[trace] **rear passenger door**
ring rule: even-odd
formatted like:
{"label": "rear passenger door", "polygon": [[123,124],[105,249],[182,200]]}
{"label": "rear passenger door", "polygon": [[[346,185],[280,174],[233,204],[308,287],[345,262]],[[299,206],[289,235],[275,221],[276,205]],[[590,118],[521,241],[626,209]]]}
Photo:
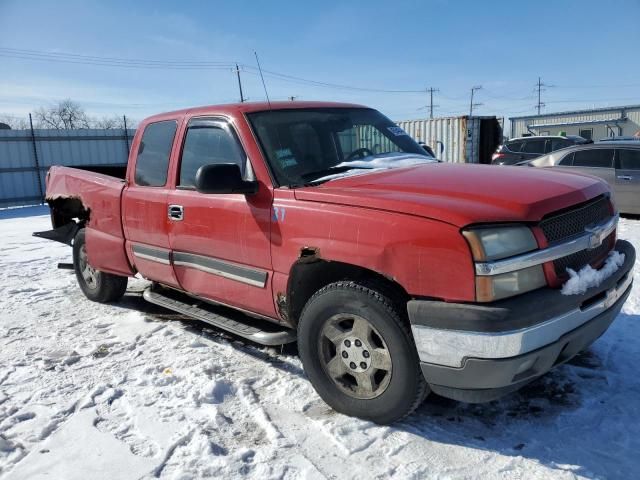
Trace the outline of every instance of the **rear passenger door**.
{"label": "rear passenger door", "polygon": [[618,210],[623,213],[640,214],[640,149],[622,149],[616,149],[615,192]]}
{"label": "rear passenger door", "polygon": [[170,250],[169,246],[167,208],[169,165],[178,126],[178,120],[164,120],[145,125],[140,142],[132,146],[137,150],[133,166],[134,172],[129,178],[129,182],[123,193],[122,202],[124,228],[126,232],[127,248],[137,270],[146,278],[177,287],[177,282],[170,261]]}

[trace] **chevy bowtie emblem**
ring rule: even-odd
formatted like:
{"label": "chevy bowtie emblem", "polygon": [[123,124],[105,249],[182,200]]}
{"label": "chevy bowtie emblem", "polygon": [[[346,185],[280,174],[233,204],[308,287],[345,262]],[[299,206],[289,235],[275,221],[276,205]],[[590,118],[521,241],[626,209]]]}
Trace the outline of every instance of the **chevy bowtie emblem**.
{"label": "chevy bowtie emblem", "polygon": [[607,235],[607,231],[599,227],[586,227],[585,230],[586,232],[591,234],[589,238],[589,249],[593,249],[599,247],[603,242]]}

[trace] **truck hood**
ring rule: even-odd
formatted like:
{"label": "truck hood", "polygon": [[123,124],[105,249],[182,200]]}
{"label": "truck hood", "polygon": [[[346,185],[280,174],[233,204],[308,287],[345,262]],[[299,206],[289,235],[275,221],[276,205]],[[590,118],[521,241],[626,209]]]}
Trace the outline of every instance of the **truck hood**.
{"label": "truck hood", "polygon": [[535,222],[550,212],[563,209],[588,200],[610,190],[603,180],[592,176],[533,168],[462,164],[431,163],[422,165],[371,172],[335,179],[320,185],[300,188],[295,190],[296,199],[303,201],[336,204],[402,213],[434,219],[462,227],[473,223],[492,222],[526,221]]}

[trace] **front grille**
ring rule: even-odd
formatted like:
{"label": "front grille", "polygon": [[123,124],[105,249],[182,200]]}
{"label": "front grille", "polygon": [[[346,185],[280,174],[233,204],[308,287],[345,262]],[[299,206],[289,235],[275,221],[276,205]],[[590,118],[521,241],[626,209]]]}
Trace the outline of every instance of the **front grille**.
{"label": "front grille", "polygon": [[612,240],[616,233],[612,233],[609,237],[606,238],[600,246],[590,250],[583,250],[556,260],[553,262],[556,275],[559,277],[566,277],[568,274],[566,270],[568,267],[576,272],[586,265],[590,264],[593,266],[599,261],[603,260],[611,247]]}
{"label": "front grille", "polygon": [[547,240],[550,244],[559,241],[564,240],[578,234],[584,233],[585,227],[601,223],[612,216],[610,209],[608,197],[602,196],[595,200],[579,207],[558,214],[554,214],[550,217],[542,220],[539,225],[543,231]]}
{"label": "front grille", "polygon": [[[585,227],[603,223],[612,216],[609,199],[604,195],[590,202],[573,209],[554,214],[547,218],[542,220],[539,225],[550,245],[562,241],[585,232]],[[580,251],[554,261],[554,269],[558,277],[567,277],[566,269],[570,268],[576,271],[588,264],[594,265],[598,262],[602,261],[612,246],[613,233],[598,247],[594,249]]]}

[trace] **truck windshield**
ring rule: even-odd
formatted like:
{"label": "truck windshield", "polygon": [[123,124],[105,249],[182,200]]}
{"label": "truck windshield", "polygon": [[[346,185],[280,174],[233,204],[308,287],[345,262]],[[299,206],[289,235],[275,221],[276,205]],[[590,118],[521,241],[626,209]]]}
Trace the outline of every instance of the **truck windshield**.
{"label": "truck windshield", "polygon": [[342,176],[358,173],[362,173],[366,170],[395,168],[436,161],[399,127],[376,110],[364,108],[313,108],[265,111],[248,114],[249,121],[263,149],[277,182],[281,185],[293,187],[320,183]]}

